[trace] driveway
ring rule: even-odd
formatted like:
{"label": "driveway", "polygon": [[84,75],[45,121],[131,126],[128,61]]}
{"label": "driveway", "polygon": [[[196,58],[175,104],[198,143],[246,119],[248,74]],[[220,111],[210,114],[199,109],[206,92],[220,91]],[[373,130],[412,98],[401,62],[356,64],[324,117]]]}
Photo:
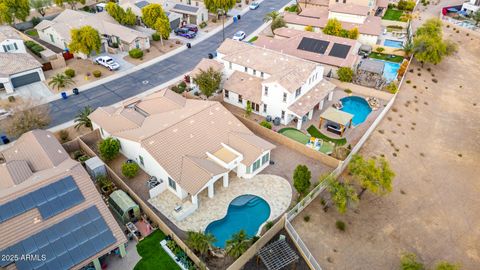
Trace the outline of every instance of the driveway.
{"label": "driveway", "polygon": [[44,82],[37,82],[31,84],[15,88],[15,92],[20,96],[25,99],[30,99],[34,100],[39,101],[45,98],[47,98],[53,95],[53,94]]}
{"label": "driveway", "polygon": [[[124,57],[129,54],[127,52],[123,52],[118,54],[113,54],[103,53],[92,57],[92,61],[95,61],[96,58],[102,56],[108,56],[110,57],[116,62],[120,65],[120,68],[114,72],[125,71],[135,66],[125,60],[124,61]],[[104,70],[106,68],[102,66]]]}
{"label": "driveway", "polygon": [[[93,87],[72,98],[65,100],[56,100],[49,103],[51,108],[51,127],[67,122],[74,118],[75,114],[85,106],[90,106],[94,108],[101,106],[107,106],[141,93],[156,86],[160,85],[193,69],[201,59],[207,57],[208,53],[216,51],[222,40],[222,30],[209,38],[195,45],[190,50],[175,55],[157,63],[104,84]],[[243,30],[248,34],[254,31],[263,24],[263,19],[265,14],[274,10],[278,10],[292,0],[265,0],[257,10],[247,12],[239,22],[232,24],[225,28],[225,37],[231,37],[237,30]],[[147,84],[141,83],[148,80]]]}

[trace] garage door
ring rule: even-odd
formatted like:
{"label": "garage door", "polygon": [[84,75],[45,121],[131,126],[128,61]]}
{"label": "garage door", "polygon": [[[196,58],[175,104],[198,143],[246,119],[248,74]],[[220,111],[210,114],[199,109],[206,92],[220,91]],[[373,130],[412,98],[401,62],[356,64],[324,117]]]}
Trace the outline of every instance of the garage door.
{"label": "garage door", "polygon": [[40,81],[41,80],[39,75],[38,72],[34,72],[29,74],[28,74],[17,77],[11,79],[12,84],[14,88],[29,84]]}

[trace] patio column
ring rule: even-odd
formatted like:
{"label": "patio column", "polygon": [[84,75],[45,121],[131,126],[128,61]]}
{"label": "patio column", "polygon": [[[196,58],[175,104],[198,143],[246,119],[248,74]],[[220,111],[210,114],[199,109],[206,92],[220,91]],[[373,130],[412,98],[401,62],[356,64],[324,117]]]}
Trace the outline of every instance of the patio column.
{"label": "patio column", "polygon": [[324,105],[324,99],[322,99],[319,104],[319,110],[322,110]]}
{"label": "patio column", "polygon": [[191,198],[192,204],[196,205],[198,208],[198,196],[196,195],[192,195]]}
{"label": "patio column", "polygon": [[226,187],[224,188],[228,187],[229,183],[229,177],[227,172],[223,177],[223,187]]}
{"label": "patio column", "polygon": [[208,186],[208,196],[209,198],[213,198],[214,196],[214,182],[209,185]]}
{"label": "patio column", "polygon": [[95,270],[102,270],[102,268],[98,258],[95,258],[93,261],[94,266]]}
{"label": "patio column", "polygon": [[303,117],[299,118],[296,119],[298,119],[297,124],[297,129],[300,130],[301,130],[303,122]]}
{"label": "patio column", "polygon": [[308,112],[308,118],[310,121],[313,117],[313,108],[312,110]]}
{"label": "patio column", "polygon": [[333,98],[333,91],[331,91],[328,95],[328,101],[331,101]]}
{"label": "patio column", "polygon": [[122,244],[118,246],[120,255],[123,259],[126,255],[125,244]]}

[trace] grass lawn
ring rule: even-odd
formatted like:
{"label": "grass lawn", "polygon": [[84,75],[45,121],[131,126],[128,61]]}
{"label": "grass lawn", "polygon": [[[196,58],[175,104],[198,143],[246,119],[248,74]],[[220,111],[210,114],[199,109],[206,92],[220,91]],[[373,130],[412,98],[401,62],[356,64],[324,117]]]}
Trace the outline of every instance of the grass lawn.
{"label": "grass lawn", "polygon": [[258,38],[258,36],[255,36],[251,38],[248,42],[253,42],[257,40]]}
{"label": "grass lawn", "polygon": [[289,127],[281,129],[277,132],[292,139],[298,142],[306,145],[310,138],[309,136],[294,128],[287,128]]}
{"label": "grass lawn", "polygon": [[403,61],[404,57],[395,55],[384,54],[373,52],[368,56],[371,58],[383,60],[391,62],[400,63]]}
{"label": "grass lawn", "polygon": [[30,36],[36,36],[34,37],[38,36],[38,33],[36,29],[28,29],[30,30],[26,30],[25,33],[26,34]]}
{"label": "grass lawn", "polygon": [[403,12],[403,11],[396,9],[388,8],[385,14],[382,19],[387,20],[400,21],[400,17],[402,16]]}
{"label": "grass lawn", "polygon": [[135,265],[134,270],[144,270],[167,269],[181,269],[163,249],[159,242],[165,238],[164,232],[157,230],[138,243],[136,247],[138,254],[143,258]]}
{"label": "grass lawn", "polygon": [[345,145],[347,142],[348,141],[344,138],[338,139],[331,138],[321,133],[315,126],[311,125],[307,130],[310,135],[316,138],[323,139],[321,140],[328,141],[334,143],[339,146]]}

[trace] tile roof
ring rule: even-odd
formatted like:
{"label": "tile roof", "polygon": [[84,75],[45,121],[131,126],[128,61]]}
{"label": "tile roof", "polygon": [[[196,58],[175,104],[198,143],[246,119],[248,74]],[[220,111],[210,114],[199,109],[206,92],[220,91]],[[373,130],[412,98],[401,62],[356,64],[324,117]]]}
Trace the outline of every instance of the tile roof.
{"label": "tile roof", "polygon": [[271,76],[264,81],[266,82],[277,82],[288,91],[292,93],[306,82],[313,71],[317,68],[318,64],[312,62],[271,50],[256,46],[253,46],[243,42],[226,39],[220,46],[217,51],[225,55],[223,58],[224,61],[230,62],[256,70],[258,72],[263,72]]}
{"label": "tile roof", "polygon": [[367,6],[357,5],[353,4],[349,4],[337,3],[339,4],[330,5],[328,9],[332,12],[349,14],[363,16],[367,16],[370,10],[371,9]]}
{"label": "tile roof", "polygon": [[199,74],[201,70],[205,71],[209,69],[210,68],[212,68],[217,71],[223,71],[223,67],[224,68],[223,64],[215,60],[206,58],[203,58],[195,67],[189,74],[192,78]]}
{"label": "tile roof", "polygon": [[0,52],[0,76],[7,76],[34,69],[42,67],[42,64],[34,58],[34,57],[27,53],[6,53]]}
{"label": "tile roof", "polygon": [[100,34],[104,34],[117,36],[123,41],[129,43],[133,42],[137,38],[149,38],[146,34],[119,24],[111,17],[109,16],[107,12],[91,13],[66,9],[54,19],[52,21],[44,20],[38,25],[34,29],[41,30],[52,27],[67,43],[71,41],[70,31],[73,29],[79,28],[88,25],[98,30]]}
{"label": "tile roof", "polygon": [[249,100],[258,104],[262,103],[261,99],[262,91],[262,79],[252,75],[242,72],[236,71],[226,80],[225,80],[223,88],[229,91],[234,92],[243,96],[243,98]]}
{"label": "tile roof", "polygon": [[175,4],[175,6],[170,10],[176,12],[189,14],[196,15],[199,9],[199,7],[191,6],[192,5]]}
{"label": "tile roof", "polygon": [[20,35],[13,27],[5,25],[0,25],[0,42],[1,42],[8,39],[22,39]]}
{"label": "tile roof", "polygon": [[294,113],[299,117],[303,117],[305,115],[311,110],[322,100],[333,90],[335,89],[335,85],[328,81],[323,80],[315,86],[308,92],[301,96],[298,100],[288,107],[289,110]]}
{"label": "tile roof", "polygon": [[[224,172],[220,167],[208,159],[207,152],[214,153],[222,147],[223,142],[244,155],[242,163],[248,166],[265,151],[274,148],[274,145],[256,136],[225,108],[219,102],[187,99],[169,90],[161,90],[133,103],[144,109],[147,114],[141,126],[131,125],[128,129],[122,126],[132,122],[124,117],[117,117],[106,111],[120,111],[126,108],[112,109],[99,108],[90,115],[91,120],[114,136],[138,142],[168,173],[179,185],[191,194],[196,194],[213,176]],[[232,134],[245,134],[241,144],[238,138],[234,139]],[[144,100],[148,106],[143,104]]]}
{"label": "tile roof", "polygon": [[[254,43],[255,46],[263,47],[269,49],[282,52],[286,54],[295,56],[300,58],[319,63],[338,67],[347,66],[351,67],[355,64],[358,58],[357,52],[360,44],[355,40],[328,35],[321,33],[309,32],[285,28],[280,28],[275,31],[276,34],[280,36],[287,36],[290,38],[273,38],[265,36],[260,36]],[[298,49],[300,43],[304,37],[319,40],[329,41],[329,44],[324,54],[321,54]],[[344,58],[337,57],[329,55],[334,44],[341,44],[350,46],[347,56]]]}
{"label": "tile roof", "polygon": [[304,7],[306,3],[308,7],[309,4],[310,5],[327,6],[329,5],[329,0],[300,0],[296,1],[303,7]]}
{"label": "tile roof", "polygon": [[[95,258],[108,252],[120,244],[127,241],[121,229],[108,209],[93,183],[90,177],[81,164],[69,158],[60,144],[49,131],[35,130],[24,134],[8,149],[2,152],[4,158],[8,164],[22,160],[31,168],[32,174],[28,177],[22,175],[23,180],[6,186],[3,176],[0,180],[0,207],[7,205],[15,206],[15,200],[22,198],[29,194],[42,190],[43,194],[48,194],[43,191],[47,186],[54,185],[61,179],[70,179],[79,191],[84,199],[74,204],[69,208],[59,212],[55,212],[50,218],[48,213],[44,211],[49,209],[36,206],[0,222],[0,230],[2,234],[2,241],[0,241],[0,254],[6,249],[32,237],[48,231],[53,238],[58,239],[63,233],[59,230],[53,230],[49,229],[92,207],[96,208],[102,219],[108,225],[108,229],[113,233],[114,242],[104,246],[100,249],[87,254],[71,268],[78,269],[89,263]],[[86,224],[75,217],[72,221],[72,225],[80,227]],[[17,265],[11,264],[6,269],[22,269],[23,264],[17,261]],[[53,249],[52,239],[46,242],[48,247]],[[70,244],[81,244],[76,241]],[[55,191],[60,191],[55,187]],[[23,164],[25,172],[27,171]]]}

